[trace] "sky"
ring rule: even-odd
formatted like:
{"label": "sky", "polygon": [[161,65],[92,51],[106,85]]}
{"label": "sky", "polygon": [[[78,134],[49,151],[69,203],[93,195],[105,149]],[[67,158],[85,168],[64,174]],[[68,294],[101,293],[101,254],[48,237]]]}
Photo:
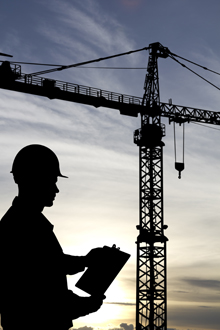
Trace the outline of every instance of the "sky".
{"label": "sky", "polygon": [[[133,330],[135,326],[136,252],[137,225],[139,220],[139,165],[138,147],[133,143],[133,131],[141,126],[140,118],[121,116],[117,110],[89,106],[4,90],[0,90],[0,216],[4,215],[17,193],[17,188],[10,173],[12,162],[17,152],[26,145],[34,143],[43,144],[52,149],[59,158],[62,172],[68,179],[60,178],[58,182],[59,193],[53,207],[44,209],[44,213],[54,226],[54,231],[66,254],[85,255],[94,247],[115,245],[132,256],[106,293],[105,303],[98,312],[75,320],[72,328],[81,330],[104,329],[116,329]],[[176,54],[220,73],[219,13],[220,9],[219,1],[191,0],[110,0],[9,0],[0,2],[0,52],[11,54],[14,61],[58,64],[65,65],[94,59],[145,47],[154,42],[159,42]],[[219,214],[220,184],[220,152],[219,148],[220,132],[218,126],[210,128],[190,123],[185,126],[185,168],[180,181],[175,168],[173,127],[167,119],[163,119],[166,129],[164,153],[164,219],[168,227],[166,234],[169,240],[167,247],[168,311],[168,330],[206,330],[219,329],[220,319],[220,244],[219,240],[220,224]],[[161,103],[171,98],[174,104],[215,111],[219,111],[220,91],[168,58],[158,60]],[[46,77],[140,97],[144,94],[145,69],[118,70],[83,68],[74,68],[60,72],[52,73]],[[99,63],[93,66],[147,68],[149,52],[143,52],[116,58]],[[219,76],[185,63],[214,84],[220,86]],[[182,127],[177,126],[177,161],[182,161]],[[74,286],[81,274],[68,277],[68,287],[76,293],[84,295]],[[46,67],[22,64],[22,73],[30,73],[42,70]]]}

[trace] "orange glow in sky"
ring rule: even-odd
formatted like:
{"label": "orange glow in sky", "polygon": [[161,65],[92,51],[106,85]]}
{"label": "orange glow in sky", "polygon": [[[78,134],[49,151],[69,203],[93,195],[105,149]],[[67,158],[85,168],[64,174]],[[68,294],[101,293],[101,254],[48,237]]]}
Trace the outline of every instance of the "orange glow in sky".
{"label": "orange glow in sky", "polygon": [[142,0],[121,0],[122,3],[125,7],[130,8],[134,8],[139,6],[142,2]]}

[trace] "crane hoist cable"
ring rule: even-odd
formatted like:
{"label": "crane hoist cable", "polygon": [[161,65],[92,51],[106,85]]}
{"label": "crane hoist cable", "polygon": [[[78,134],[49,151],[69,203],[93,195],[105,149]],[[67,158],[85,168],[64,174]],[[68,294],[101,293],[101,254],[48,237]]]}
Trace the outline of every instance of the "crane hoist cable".
{"label": "crane hoist cable", "polygon": [[174,138],[174,148],[175,164],[175,168],[179,173],[179,174],[178,178],[181,179],[181,173],[184,169],[185,168],[184,161],[185,145],[185,123],[181,123],[183,124],[183,149],[182,158],[182,162],[177,162],[177,149],[176,136],[175,121],[173,121]]}

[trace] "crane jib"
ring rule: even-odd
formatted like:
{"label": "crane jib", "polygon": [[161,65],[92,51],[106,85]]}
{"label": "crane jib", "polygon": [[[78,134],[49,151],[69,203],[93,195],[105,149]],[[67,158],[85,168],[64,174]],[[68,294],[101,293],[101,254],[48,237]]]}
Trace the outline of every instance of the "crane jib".
{"label": "crane jib", "polygon": [[21,69],[20,65],[12,65],[6,69],[2,70],[3,63],[10,63],[5,60],[0,67],[0,88],[46,97],[53,99],[59,99],[67,101],[81,103],[91,105],[97,107],[104,107],[119,110],[122,115],[132,116],[136,117],[140,114],[147,114],[152,116],[160,115],[160,116],[169,118],[169,122],[174,121],[179,123],[181,122],[191,122],[189,121],[199,122],[207,124],[220,125],[220,112],[200,109],[160,102],[157,113],[152,108],[142,104],[144,99],[141,97],[117,93],[96,88],[62,81],[54,80],[36,76],[21,74]]}

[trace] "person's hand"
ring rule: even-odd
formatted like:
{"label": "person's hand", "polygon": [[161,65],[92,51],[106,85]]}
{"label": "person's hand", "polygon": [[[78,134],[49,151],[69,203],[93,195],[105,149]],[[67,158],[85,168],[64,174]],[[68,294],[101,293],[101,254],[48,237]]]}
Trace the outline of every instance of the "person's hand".
{"label": "person's hand", "polygon": [[96,249],[92,249],[84,258],[85,262],[85,266],[88,267],[89,267],[95,264],[100,263],[100,262],[104,256],[103,252],[103,248],[94,248]]}
{"label": "person's hand", "polygon": [[81,297],[75,294],[71,291],[70,295],[71,299],[67,305],[69,306],[70,314],[73,320],[78,318],[79,317],[84,316],[97,311],[98,310],[99,310],[103,303],[103,301],[106,297],[102,294],[97,293],[97,294],[87,297]]}

